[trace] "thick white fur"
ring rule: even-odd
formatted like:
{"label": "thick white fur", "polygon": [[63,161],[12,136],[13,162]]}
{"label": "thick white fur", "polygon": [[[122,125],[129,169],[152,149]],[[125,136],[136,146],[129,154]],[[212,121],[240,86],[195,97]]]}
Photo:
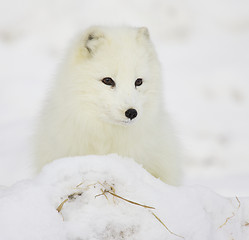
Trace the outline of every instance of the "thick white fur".
{"label": "thick white fur", "polygon": [[[100,155],[114,153],[132,158],[143,165],[151,174],[170,184],[178,184],[180,173],[178,149],[173,132],[163,106],[160,64],[146,28],[116,27],[91,27],[73,43],[61,67],[54,86],[50,92],[47,102],[42,113],[41,119],[36,136],[35,154],[37,167],[39,168],[51,161],[62,157],[95,154]],[[125,111],[131,107],[137,110],[138,116],[130,121],[125,115]],[[106,77],[111,77],[116,83],[115,87],[105,85],[101,80]],[[142,86],[135,87],[136,78],[143,78]]]}

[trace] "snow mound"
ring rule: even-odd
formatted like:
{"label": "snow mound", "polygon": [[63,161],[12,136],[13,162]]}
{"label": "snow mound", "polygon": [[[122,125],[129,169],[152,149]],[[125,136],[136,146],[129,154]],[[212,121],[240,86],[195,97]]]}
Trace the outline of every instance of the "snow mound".
{"label": "snow mound", "polygon": [[116,155],[91,156],[60,159],[46,166],[36,179],[22,181],[11,187],[0,189],[0,239],[37,240],[43,239],[50,240],[110,240],[114,239],[151,240],[187,239],[198,240],[249,239],[249,198],[240,199],[236,198],[224,198],[204,188],[198,187],[175,187],[169,186],[152,176],[131,159],[123,158]]}

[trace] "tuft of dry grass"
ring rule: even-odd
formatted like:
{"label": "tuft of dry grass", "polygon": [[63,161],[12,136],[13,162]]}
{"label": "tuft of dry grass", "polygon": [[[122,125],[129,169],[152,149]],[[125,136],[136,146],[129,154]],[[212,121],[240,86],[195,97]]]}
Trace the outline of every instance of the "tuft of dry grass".
{"label": "tuft of dry grass", "polygon": [[[102,183],[99,182],[88,185],[84,188],[84,190],[88,190],[89,188],[93,186],[95,189],[96,185],[100,185],[105,189],[100,189],[102,193],[99,194],[94,197],[96,198],[100,196],[104,196],[108,201],[107,193],[108,194],[112,195],[114,199],[113,198],[114,203],[115,198],[118,198],[131,204],[145,208],[150,210],[151,214],[160,222],[169,233],[183,239],[185,239],[184,237],[177,234],[171,231],[163,222],[152,210],[155,210],[155,208],[147,205],[141,204],[123,197],[117,194],[116,193],[114,186],[113,186],[109,184],[105,181],[106,182]],[[69,195],[68,196],[57,208],[56,210],[60,213],[61,212],[64,205],[68,200],[71,200],[76,199],[77,196],[81,196],[83,192],[84,191],[80,192],[76,192]],[[77,189],[83,185],[85,183],[83,182],[82,182],[76,186],[76,190]]]}

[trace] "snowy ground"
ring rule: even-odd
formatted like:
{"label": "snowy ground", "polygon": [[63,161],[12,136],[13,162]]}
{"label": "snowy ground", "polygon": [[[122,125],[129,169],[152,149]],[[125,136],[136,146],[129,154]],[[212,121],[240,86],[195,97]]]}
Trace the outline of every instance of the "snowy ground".
{"label": "snowy ground", "polygon": [[[233,206],[237,205],[234,196],[249,196],[249,126],[249,10],[249,2],[244,0],[201,0],[147,1],[137,0],[133,1],[99,0],[72,1],[60,0],[36,0],[10,0],[0,2],[0,147],[0,185],[10,185],[18,181],[32,176],[31,159],[32,135],[36,119],[48,88],[56,71],[56,67],[71,37],[77,32],[93,24],[126,24],[140,26],[148,26],[158,51],[163,68],[165,80],[165,99],[167,107],[173,118],[185,151],[185,185],[203,185],[223,195],[233,197]],[[14,186],[17,198],[21,188],[35,183],[29,182]],[[224,212],[214,225],[219,225],[223,217],[227,216],[229,210]],[[217,205],[210,204],[211,212],[216,211]],[[27,187],[28,195],[35,188]],[[48,192],[37,189],[47,196]],[[179,195],[186,191],[190,195],[186,187]],[[51,200],[46,206],[51,208]],[[199,190],[194,188],[199,197]],[[165,187],[165,192],[170,191]],[[242,206],[240,211],[245,211]],[[44,181],[50,181],[40,177]]]}
{"label": "snowy ground", "polygon": [[36,240],[42,239],[51,240],[110,240],[114,239],[145,240],[176,240],[180,239],[193,240],[223,240],[232,239],[247,240],[249,235],[249,198],[245,199],[233,198],[227,199],[219,196],[205,188],[199,187],[171,187],[153,177],[134,161],[121,158],[115,155],[98,157],[92,156],[60,159],[47,166],[40,175],[31,181],[22,181],[12,187],[0,191],[0,239],[19,240],[31,239]]}

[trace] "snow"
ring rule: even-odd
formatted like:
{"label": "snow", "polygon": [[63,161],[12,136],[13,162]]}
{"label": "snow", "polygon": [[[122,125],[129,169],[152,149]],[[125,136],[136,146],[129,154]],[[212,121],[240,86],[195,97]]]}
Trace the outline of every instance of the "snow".
{"label": "snow", "polygon": [[[85,189],[87,185],[98,182],[111,184],[115,182],[116,193],[125,198],[155,207],[153,211],[166,225],[172,231],[188,239],[235,239],[243,240],[248,238],[249,206],[248,202],[249,192],[249,126],[249,45],[249,2],[244,0],[187,0],[128,1],[118,0],[53,1],[9,0],[0,3],[0,191],[0,239],[95,239],[113,239],[111,235],[117,235],[116,239],[121,239],[120,231],[129,239],[181,239],[169,233],[148,209],[134,205],[109,194],[95,198],[101,192],[102,184]],[[184,179],[183,186],[178,188],[168,186],[152,177],[131,160],[124,160],[115,156],[95,156],[80,158],[59,160],[47,166],[39,176],[33,178],[32,157],[32,137],[39,112],[58,65],[71,38],[79,31],[93,24],[126,24],[134,26],[147,26],[158,51],[165,79],[165,102],[173,120],[184,150]],[[60,214],[55,210],[58,206],[75,188],[83,180],[87,181],[81,186],[85,193],[64,204]]]}
{"label": "snow", "polygon": [[[116,155],[91,156],[68,158],[57,160],[46,166],[36,178],[20,182],[13,186],[0,191],[0,239],[33,239],[59,240],[74,239],[135,239],[152,239],[156,240],[171,239],[211,240],[236,239],[248,239],[249,231],[247,224],[249,217],[248,205],[249,198],[224,198],[203,187],[172,187],[153,177],[139,165],[129,158],[122,158]],[[126,200],[152,207],[156,209],[150,209],[131,203]],[[69,199],[63,204],[59,213],[56,209],[65,199]],[[168,229],[167,230],[158,219],[162,221]],[[102,195],[104,190],[109,191]],[[119,196],[127,200],[115,197]],[[116,194],[112,196],[109,192]]]}

